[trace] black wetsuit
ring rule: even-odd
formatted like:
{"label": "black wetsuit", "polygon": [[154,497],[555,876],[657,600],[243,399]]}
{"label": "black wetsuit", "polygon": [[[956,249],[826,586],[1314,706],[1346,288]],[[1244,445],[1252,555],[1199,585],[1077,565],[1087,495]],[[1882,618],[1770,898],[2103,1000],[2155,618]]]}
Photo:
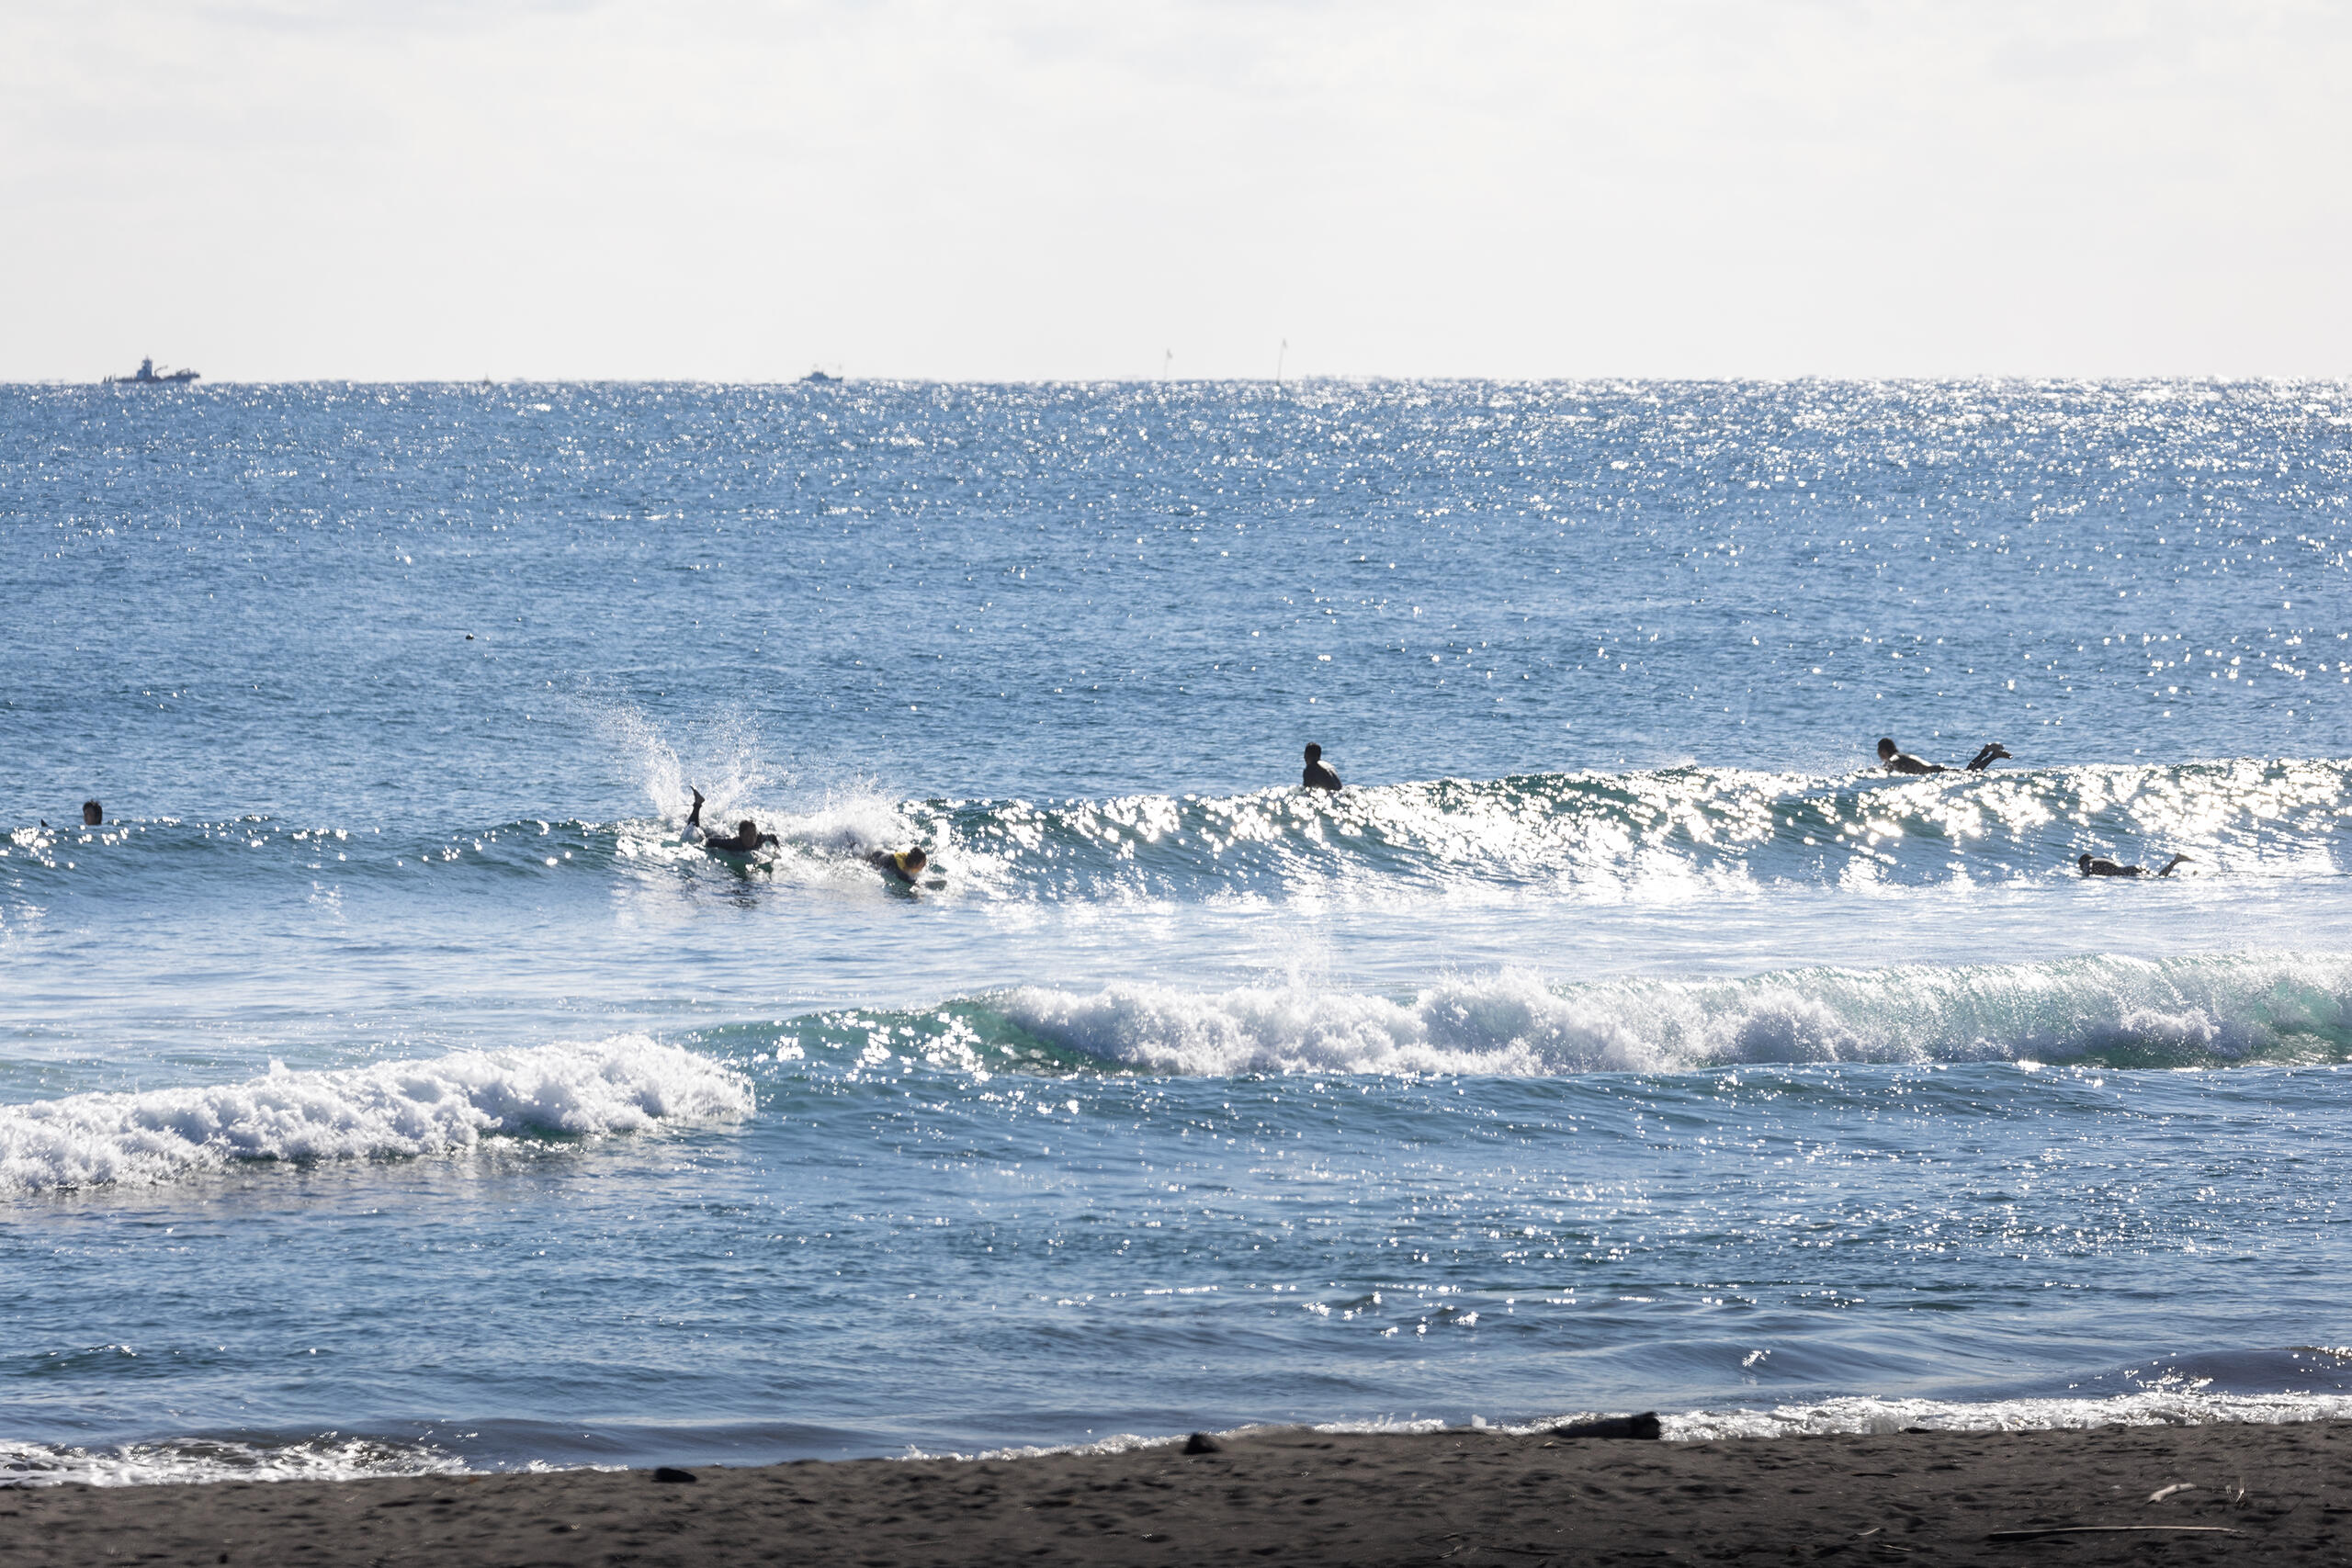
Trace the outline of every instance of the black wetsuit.
{"label": "black wetsuit", "polygon": [[1333,769],[1319,760],[1306,763],[1303,771],[1302,783],[1305,787],[1337,792],[1343,788],[1341,780]]}
{"label": "black wetsuit", "polygon": [[710,852],[741,854],[751,853],[762,847],[781,843],[776,835],[753,832],[747,843],[741,832],[721,836],[713,834],[699,819],[705,798],[696,791],[684,835],[688,842],[696,843]]}
{"label": "black wetsuit", "polygon": [[745,842],[740,834],[722,837],[711,837],[705,829],[700,846],[710,852],[743,854],[751,853],[764,846],[778,844],[780,840],[776,835],[754,833],[749,842]]}
{"label": "black wetsuit", "polygon": [[1984,772],[1995,761],[2010,756],[2004,748],[1995,743],[1984,746],[1962,770],[1956,770],[1942,764],[1928,762],[1913,755],[1898,751],[1882,757],[1882,766],[1885,772],[1905,775],[1928,775],[1955,771]]}
{"label": "black wetsuit", "polygon": [[2078,868],[2085,877],[2111,877],[2134,878],[2146,875],[2169,876],[2177,866],[2188,858],[2183,854],[2177,854],[2163,868],[2152,874],[2140,865],[2125,865],[2102,858],[2085,856],[2078,858]]}

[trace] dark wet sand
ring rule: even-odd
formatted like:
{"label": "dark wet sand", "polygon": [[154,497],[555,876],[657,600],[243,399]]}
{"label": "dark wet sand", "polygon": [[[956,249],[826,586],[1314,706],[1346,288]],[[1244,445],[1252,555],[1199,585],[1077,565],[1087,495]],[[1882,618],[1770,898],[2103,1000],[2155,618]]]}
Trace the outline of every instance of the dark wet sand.
{"label": "dark wet sand", "polygon": [[[700,1471],[695,1484],[657,1483],[646,1471],[401,1480],[0,1491],[0,1564],[913,1564],[1472,1563],[1813,1562],[2162,1563],[2346,1561],[2352,1553],[2352,1422],[2017,1434],[1790,1438],[1695,1444],[1509,1436],[1483,1431],[1337,1436],[1284,1428],[1231,1440],[1223,1452],[1189,1458],[1173,1450],[978,1462],[870,1461]],[[2133,1532],[1996,1540],[1994,1531],[2088,1525],[2223,1527],[2237,1535]],[[2149,1494],[2183,1482],[2195,1487],[2152,1504]]]}

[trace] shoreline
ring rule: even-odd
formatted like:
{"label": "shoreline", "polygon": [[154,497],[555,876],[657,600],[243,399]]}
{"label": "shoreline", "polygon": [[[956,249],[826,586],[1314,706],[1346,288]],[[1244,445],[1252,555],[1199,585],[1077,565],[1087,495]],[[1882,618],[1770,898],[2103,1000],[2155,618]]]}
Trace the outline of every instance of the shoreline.
{"label": "shoreline", "polygon": [[1105,1564],[1272,1562],[1332,1564],[1657,1562],[1764,1560],[2007,1562],[2057,1551],[2069,1562],[2208,1562],[2339,1551],[2352,1518],[2352,1420],[1662,1441],[1471,1428],[1406,1434],[1256,1428],[1216,1439],[1210,1453],[1171,1446],[1012,1458],[821,1461],[688,1472],[589,1471],[126,1486],[59,1485],[0,1490],[0,1568],[154,1562],[345,1565],[856,1563],[874,1568],[953,1563]]}

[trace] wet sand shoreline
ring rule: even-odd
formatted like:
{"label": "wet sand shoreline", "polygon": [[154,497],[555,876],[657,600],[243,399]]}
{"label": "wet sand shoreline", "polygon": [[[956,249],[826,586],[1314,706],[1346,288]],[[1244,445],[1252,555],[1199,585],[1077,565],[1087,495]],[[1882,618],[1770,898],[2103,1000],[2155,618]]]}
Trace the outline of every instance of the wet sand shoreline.
{"label": "wet sand shoreline", "polygon": [[0,1490],[0,1568],[137,1562],[352,1565],[856,1563],[870,1568],[933,1564],[1189,1564],[1205,1562],[1366,1564],[1804,1562],[2337,1562],[2352,1555],[2352,1421],[2052,1431],[1772,1438],[1682,1443],[1463,1430],[1409,1435],[1256,1429],[1196,1456],[1170,1448],[989,1460],[819,1461],[695,1472],[691,1484],[637,1471],[130,1487],[67,1486]]}

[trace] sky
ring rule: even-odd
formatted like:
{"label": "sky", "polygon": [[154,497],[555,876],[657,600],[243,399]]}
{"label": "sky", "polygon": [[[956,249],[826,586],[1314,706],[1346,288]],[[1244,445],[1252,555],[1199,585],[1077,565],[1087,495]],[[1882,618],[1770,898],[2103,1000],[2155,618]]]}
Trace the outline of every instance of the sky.
{"label": "sky", "polygon": [[499,0],[0,0],[0,380],[92,379],[149,355],[222,379],[793,378],[818,366],[846,376],[995,380],[1267,377],[2346,376],[2352,359],[2352,8],[2334,4],[1962,0],[776,0],[762,4]]}

